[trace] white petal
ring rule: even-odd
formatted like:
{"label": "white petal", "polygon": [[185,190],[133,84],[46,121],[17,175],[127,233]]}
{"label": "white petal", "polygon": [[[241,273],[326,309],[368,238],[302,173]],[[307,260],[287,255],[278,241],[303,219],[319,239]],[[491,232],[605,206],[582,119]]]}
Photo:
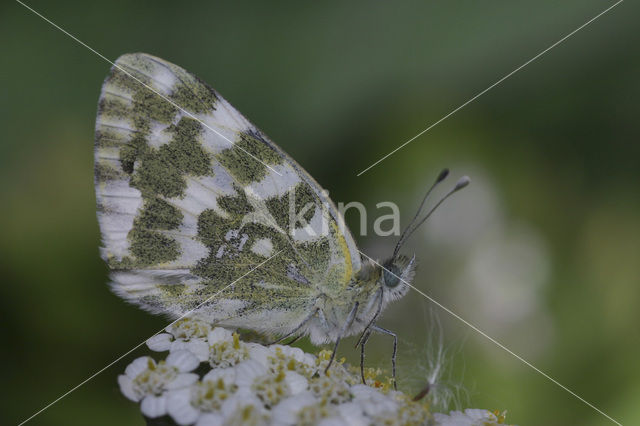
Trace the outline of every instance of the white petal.
{"label": "white petal", "polygon": [[295,359],[296,361],[303,362],[304,358],[304,352],[299,348],[282,345],[273,345],[274,349],[277,348],[281,350],[284,355]]}
{"label": "white petal", "polygon": [[213,413],[208,413],[201,416],[195,424],[195,426],[220,426],[224,424],[224,419],[221,415]]}
{"label": "white petal", "polygon": [[223,328],[218,327],[209,332],[208,337],[208,341],[210,345],[220,342],[225,340],[230,341],[232,340],[232,332]]}
{"label": "white petal", "polygon": [[147,340],[146,344],[152,351],[161,352],[169,350],[171,346],[172,336],[167,333],[161,333],[154,336]]}
{"label": "white petal", "polygon": [[141,407],[141,411],[146,417],[153,418],[162,416],[166,414],[166,395],[156,396],[152,395],[148,395],[142,400]]}
{"label": "white petal", "polygon": [[141,398],[138,394],[134,392],[132,385],[132,379],[125,375],[118,375],[118,382],[120,389],[124,396],[131,400],[135,402],[139,402]]}
{"label": "white petal", "polygon": [[[492,414],[486,410],[471,410],[467,409],[464,413],[460,411],[453,411],[449,413],[449,415],[438,413],[433,414],[436,425],[441,426],[473,426],[484,423],[484,421],[491,420],[489,417],[478,417],[474,418],[466,414],[468,413],[475,417],[479,414]],[[475,411],[481,411],[484,413],[478,413]]]}
{"label": "white petal", "polygon": [[364,415],[362,408],[358,403],[352,402],[347,402],[337,406],[337,409],[340,415],[349,425],[358,426],[366,426],[370,423]]}
{"label": "white petal", "polygon": [[316,364],[316,357],[315,357],[311,354],[305,353],[304,356],[303,360],[301,361],[309,366],[315,366]]}
{"label": "white petal", "polygon": [[272,424],[295,425],[297,422],[297,415],[301,409],[307,406],[319,403],[310,392],[305,392],[283,400],[272,409]]}
{"label": "white petal", "polygon": [[199,378],[198,374],[192,373],[182,373],[177,375],[177,377],[172,381],[166,384],[165,387],[167,389],[171,389],[172,390],[187,387],[191,385],[196,382]]}
{"label": "white petal", "polygon": [[365,385],[356,385],[351,387],[351,392],[354,396],[354,401],[360,404],[365,414],[369,416],[374,417],[385,413],[394,412],[397,410],[397,403],[389,396],[387,396],[375,389]]}
{"label": "white petal", "polygon": [[249,406],[253,406],[257,410],[264,411],[263,403],[257,397],[250,389],[241,388],[223,403],[220,412],[224,418],[228,418],[240,409]]}
{"label": "white petal", "polygon": [[244,361],[239,364],[235,366],[236,377],[235,378],[235,383],[240,387],[245,387],[250,388],[253,383],[254,379],[259,376],[263,375],[267,373],[267,368],[259,362],[252,359]]}
{"label": "white petal", "polygon": [[473,426],[487,422],[496,422],[497,420],[496,416],[488,410],[480,409],[467,409],[463,412],[459,411],[451,411],[449,415],[438,413],[433,414],[437,426]]}
{"label": "white petal", "polygon": [[273,348],[274,352],[278,347],[286,357],[290,357],[301,363],[306,364],[310,366],[315,366],[315,358],[311,355],[306,353],[299,348],[289,346],[281,345],[273,345],[269,348]]}
{"label": "white petal", "polygon": [[298,394],[308,389],[308,382],[306,378],[299,374],[292,371],[288,371],[285,376],[285,381],[288,385],[291,391],[292,395]]}
{"label": "white petal", "polygon": [[182,425],[193,424],[201,414],[199,410],[194,407],[190,404],[190,389],[186,388],[178,391],[173,391],[167,394],[167,409],[168,413],[178,425]]}
{"label": "white petal", "polygon": [[130,364],[125,368],[125,373],[129,378],[134,379],[141,373],[147,369],[150,361],[155,363],[149,356],[145,356],[136,359]]}
{"label": "white petal", "polygon": [[209,358],[209,350],[210,350],[208,342],[202,339],[195,339],[188,341],[174,341],[171,345],[170,349],[172,352],[178,350],[187,350],[193,353],[198,358],[200,362],[207,361]]}
{"label": "white petal", "polygon": [[203,382],[208,381],[216,381],[221,378],[225,383],[230,384],[235,382],[236,378],[236,372],[234,367],[230,367],[226,368],[216,368],[209,371],[202,379]]}
{"label": "white petal", "polygon": [[275,351],[271,349],[255,343],[248,343],[249,358],[260,362],[263,366],[267,367],[270,365],[269,361],[269,357],[276,357]]}
{"label": "white petal", "polygon": [[344,418],[338,417],[330,417],[332,418],[327,418],[320,420],[317,424],[317,426],[350,426],[352,425],[343,419]]}
{"label": "white petal", "polygon": [[193,370],[199,366],[200,362],[194,354],[189,351],[185,350],[179,350],[170,353],[166,360],[167,365],[171,365],[177,367],[180,372],[188,372]]}
{"label": "white petal", "polygon": [[484,409],[465,409],[464,414],[469,417],[475,420],[481,420],[488,421],[486,420],[498,421],[495,415],[489,411]]}

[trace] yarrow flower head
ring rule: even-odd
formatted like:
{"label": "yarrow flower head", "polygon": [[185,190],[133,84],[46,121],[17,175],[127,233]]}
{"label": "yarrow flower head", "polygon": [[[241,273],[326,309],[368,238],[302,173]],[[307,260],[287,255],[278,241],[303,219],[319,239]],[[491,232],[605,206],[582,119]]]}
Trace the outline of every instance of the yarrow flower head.
{"label": "yarrow flower head", "polygon": [[164,361],[157,361],[149,357],[142,357],[133,361],[119,378],[120,387],[125,397],[139,403],[148,425],[194,425],[198,426],[227,425],[359,425],[382,424],[394,425],[415,424],[442,425],[492,425],[504,422],[504,416],[484,410],[468,410],[463,413],[435,414],[430,413],[428,400],[415,401],[404,393],[393,390],[390,380],[375,380],[382,372],[371,369],[364,371],[370,385],[362,384],[360,374],[340,360],[325,374],[330,355],[330,351],[321,351],[316,355],[305,353],[301,349],[278,345],[265,346],[240,340],[239,335],[222,328],[213,328],[196,319],[184,319],[167,328],[167,333],[159,334],[147,342],[152,350],[170,352]]}

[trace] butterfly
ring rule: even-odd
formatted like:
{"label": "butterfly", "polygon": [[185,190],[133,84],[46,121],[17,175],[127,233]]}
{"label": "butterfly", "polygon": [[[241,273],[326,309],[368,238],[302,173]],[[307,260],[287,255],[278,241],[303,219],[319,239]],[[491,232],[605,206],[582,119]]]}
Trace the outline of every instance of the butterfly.
{"label": "butterfly", "polygon": [[[391,258],[380,264],[361,254],[329,194],[298,164],[204,82],[178,66],[148,54],[136,53],[119,57],[103,84],[99,100],[95,134],[95,182],[98,219],[102,236],[101,255],[110,268],[111,287],[116,294],[150,312],[178,318],[193,311],[198,317],[222,327],[247,329],[283,338],[308,336],[313,344],[334,343],[334,353],[342,337],[359,334],[363,362],[364,347],[372,330],[394,336],[394,376],[397,339],[395,334],[375,324],[387,304],[407,294],[415,269],[415,258],[398,254],[399,247],[421,222],[405,230]],[[436,182],[447,176],[443,171]]]}

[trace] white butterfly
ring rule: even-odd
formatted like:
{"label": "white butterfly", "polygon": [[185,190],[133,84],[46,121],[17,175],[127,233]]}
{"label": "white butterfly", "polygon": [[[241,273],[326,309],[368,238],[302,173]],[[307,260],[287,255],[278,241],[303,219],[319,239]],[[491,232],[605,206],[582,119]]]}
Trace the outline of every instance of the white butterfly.
{"label": "white butterfly", "polygon": [[[178,317],[195,309],[197,316],[224,327],[248,329],[283,337],[308,335],[314,344],[339,341],[342,337],[361,333],[362,350],[371,331],[391,333],[375,325],[375,321],[388,303],[406,294],[414,274],[415,260],[397,254],[400,246],[422,221],[404,233],[392,257],[383,266],[360,254],[332,201],[310,175],[204,82],[176,65],[146,54],[121,55],[102,86],[96,125],[95,178],[99,221],[103,239],[102,256],[111,268],[112,288],[118,295],[152,312]],[[235,285],[220,291],[235,280]]]}

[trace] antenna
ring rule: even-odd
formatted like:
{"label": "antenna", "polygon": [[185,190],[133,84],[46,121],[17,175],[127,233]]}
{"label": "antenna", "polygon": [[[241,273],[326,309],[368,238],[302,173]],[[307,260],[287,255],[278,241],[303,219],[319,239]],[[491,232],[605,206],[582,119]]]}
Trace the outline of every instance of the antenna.
{"label": "antenna", "polygon": [[430,187],[426,193],[415,215],[403,232],[400,237],[396,246],[393,254],[393,258],[395,258],[400,248],[404,242],[406,234],[414,223],[415,223],[423,209],[426,202],[433,189],[447,177],[449,173],[449,169],[445,168],[439,174],[436,180]]}
{"label": "antenna", "polygon": [[437,180],[429,189],[418,210],[418,211],[410,223],[402,234],[394,250],[393,258],[395,258],[400,248],[406,241],[433,213],[444,201],[456,192],[464,188],[470,183],[470,179],[468,176],[464,176],[458,180],[455,186],[436,203],[420,221],[416,222],[417,218],[422,210],[427,199],[427,198],[435,186],[441,182],[448,174],[448,169],[444,169],[439,175]]}

